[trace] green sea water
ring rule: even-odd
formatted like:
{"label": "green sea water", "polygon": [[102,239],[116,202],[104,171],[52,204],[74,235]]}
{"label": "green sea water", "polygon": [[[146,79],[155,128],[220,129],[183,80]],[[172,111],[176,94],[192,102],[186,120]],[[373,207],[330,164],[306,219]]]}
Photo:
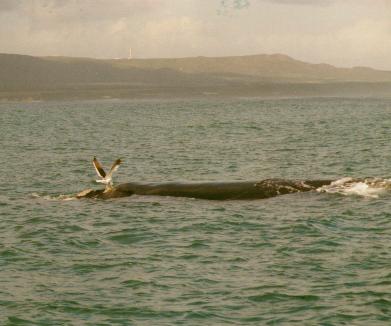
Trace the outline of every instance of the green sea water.
{"label": "green sea water", "polygon": [[267,178],[307,179],[376,176],[391,177],[390,151],[391,99],[237,99],[236,100],[108,101],[13,103],[0,103],[0,325],[391,325],[391,192],[387,191],[376,197],[311,192],[286,195],[264,200],[242,201],[212,201],[184,198],[138,196],[104,201],[94,200],[70,200],[69,196],[87,188],[99,188],[91,161],[95,154],[107,167],[119,156],[124,162],[113,178],[115,182],[142,181],[261,180]]}

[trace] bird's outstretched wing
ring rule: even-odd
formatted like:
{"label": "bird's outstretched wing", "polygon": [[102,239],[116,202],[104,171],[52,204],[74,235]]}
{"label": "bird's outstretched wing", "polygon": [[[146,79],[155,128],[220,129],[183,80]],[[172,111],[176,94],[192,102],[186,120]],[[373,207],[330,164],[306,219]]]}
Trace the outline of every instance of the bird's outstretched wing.
{"label": "bird's outstretched wing", "polygon": [[106,177],[106,173],[103,168],[102,166],[96,158],[97,157],[94,157],[93,162],[94,167],[98,175],[99,176],[104,179]]}
{"label": "bird's outstretched wing", "polygon": [[117,159],[113,164],[107,176],[110,178],[115,171],[119,168],[119,166],[122,162],[122,160],[121,159]]}

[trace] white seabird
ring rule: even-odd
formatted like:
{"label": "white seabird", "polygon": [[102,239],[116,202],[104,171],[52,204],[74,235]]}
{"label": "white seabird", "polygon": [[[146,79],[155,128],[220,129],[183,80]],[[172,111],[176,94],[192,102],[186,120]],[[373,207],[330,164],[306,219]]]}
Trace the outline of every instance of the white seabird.
{"label": "white seabird", "polygon": [[107,175],[106,173],[102,166],[96,158],[97,157],[94,157],[93,162],[94,167],[98,175],[101,179],[97,180],[96,181],[96,182],[105,184],[106,185],[106,189],[105,191],[112,189],[113,184],[112,177],[113,173],[117,170],[119,166],[122,162],[121,159],[117,159],[113,164],[110,170]]}

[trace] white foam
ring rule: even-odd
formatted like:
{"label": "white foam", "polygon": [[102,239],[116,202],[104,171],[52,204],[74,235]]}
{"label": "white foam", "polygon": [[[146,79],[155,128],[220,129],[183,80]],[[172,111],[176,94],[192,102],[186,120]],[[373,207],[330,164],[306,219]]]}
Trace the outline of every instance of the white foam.
{"label": "white foam", "polygon": [[62,194],[57,196],[45,195],[41,195],[37,193],[31,193],[31,197],[35,198],[42,199],[50,201],[69,201],[77,199],[74,195],[64,195]]}
{"label": "white foam", "polygon": [[353,195],[365,197],[370,198],[378,198],[382,194],[386,193],[387,191],[391,189],[391,179],[372,178],[360,179],[354,179],[349,177],[345,177],[340,179],[333,182],[329,185],[323,186],[317,189],[318,192],[335,193],[348,196],[349,195]]}
{"label": "white foam", "polygon": [[331,185],[335,186],[339,186],[345,184],[345,183],[353,181],[353,178],[349,177],[345,177],[340,179],[339,179],[331,183]]}

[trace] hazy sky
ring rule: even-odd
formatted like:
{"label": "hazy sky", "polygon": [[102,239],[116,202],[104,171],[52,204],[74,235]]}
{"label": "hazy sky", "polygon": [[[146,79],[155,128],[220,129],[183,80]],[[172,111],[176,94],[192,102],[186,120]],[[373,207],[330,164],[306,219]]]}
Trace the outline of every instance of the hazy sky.
{"label": "hazy sky", "polygon": [[127,57],[131,46],[133,55],[138,58],[161,57],[245,55],[263,53],[283,53],[298,59],[315,63],[324,62],[339,66],[368,66],[391,70],[391,0],[0,0],[0,52],[39,55],[83,56],[104,58]]}

